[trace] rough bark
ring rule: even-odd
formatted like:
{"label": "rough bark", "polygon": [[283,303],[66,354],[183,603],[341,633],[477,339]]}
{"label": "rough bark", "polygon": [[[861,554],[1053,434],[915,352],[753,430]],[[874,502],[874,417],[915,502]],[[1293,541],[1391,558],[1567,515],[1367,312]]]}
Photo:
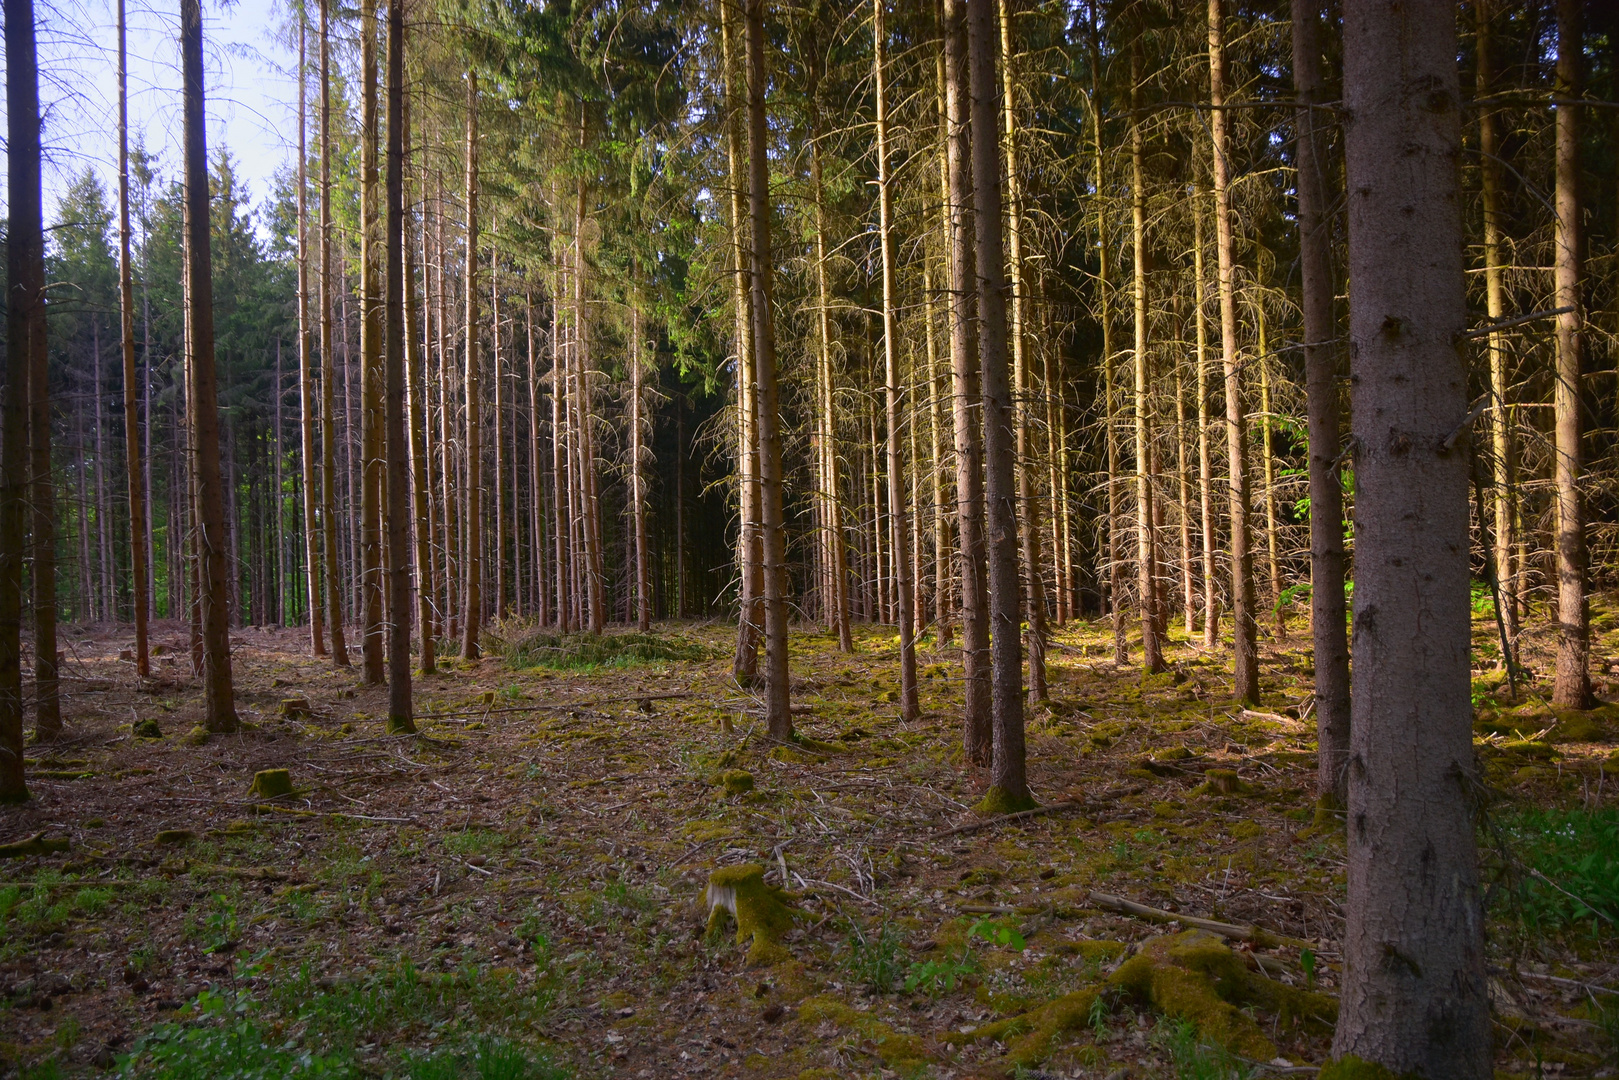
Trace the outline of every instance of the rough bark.
{"label": "rough bark", "polygon": [[1026,776],[1021,628],[1022,596],[1019,578],[1014,423],[1008,352],[1007,282],[1003,255],[1001,169],[997,124],[1000,114],[1000,83],[996,75],[996,0],[968,0],[966,18],[971,99],[971,138],[980,359],[982,378],[993,680],[993,751],[991,787],[982,806],[998,813],[1032,806]]}
{"label": "rough bark", "polygon": [[1470,674],[1468,440],[1460,430],[1467,408],[1467,370],[1455,340],[1466,324],[1458,161],[1461,146],[1455,10],[1451,4],[1350,3],[1344,9],[1344,85],[1349,233],[1350,339],[1355,368],[1351,411],[1356,450],[1356,570],[1344,972],[1333,1052],[1430,1080],[1484,1080],[1492,1073],[1490,1024],[1476,850]]}
{"label": "rough bark", "polygon": [[641,633],[648,633],[651,628],[652,612],[645,489],[645,479],[642,466],[646,450],[643,438],[643,379],[641,354],[642,340],[641,309],[638,301],[632,301],[630,362],[631,376],[631,474],[634,528],[634,543],[637,626]]}
{"label": "rough bark", "polygon": [[1,361],[5,377],[0,382],[0,803],[20,803],[29,799],[24,772],[24,709],[21,652],[22,586],[26,546],[29,378],[33,355],[46,351],[44,240],[37,51],[32,0],[4,0],[6,70],[8,203],[7,262],[7,347]]}
{"label": "rough bark", "polygon": [[1209,380],[1210,365],[1209,361],[1203,205],[1205,192],[1200,178],[1193,184],[1194,250],[1194,290],[1196,345],[1196,373],[1200,522],[1203,581],[1203,647],[1210,650],[1217,644],[1220,618],[1217,577],[1214,559],[1214,513]]}
{"label": "rough bark", "polygon": [[226,494],[221,474],[221,450],[215,361],[208,174],[206,149],[200,0],[181,0],[181,52],[183,77],[186,266],[190,336],[191,395],[187,398],[191,413],[198,545],[205,725],[210,732],[232,733],[240,727],[234,707],[229,631],[228,589],[230,556],[224,512]]}
{"label": "rough bark", "polygon": [[782,742],[794,736],[790,707],[786,543],[782,496],[782,458],[773,313],[773,270],[770,228],[771,209],[768,186],[764,0],[747,0],[746,43],[748,81],[748,186],[752,247],[750,303],[754,333],[758,436],[758,472],[766,659],[764,680],[766,719],[769,737]]}
{"label": "rough bark", "polygon": [[[436,671],[435,626],[433,600],[435,594],[432,550],[433,520],[431,507],[432,477],[430,466],[431,456],[427,446],[427,388],[423,374],[425,334],[417,334],[421,316],[416,283],[415,247],[411,243],[407,217],[398,241],[403,249],[404,311],[403,342],[408,400],[408,440],[413,527],[416,615],[420,644],[420,671],[427,676]],[[408,163],[412,138],[410,98],[406,93],[401,104],[402,154]]]}
{"label": "rough bark", "polygon": [[388,681],[389,695],[387,730],[390,734],[414,734],[411,673],[412,559],[409,542],[411,511],[410,448],[406,440],[405,313],[406,278],[403,182],[405,145],[403,119],[405,30],[403,0],[389,0],[387,19],[387,133],[385,190],[386,332],[384,366],[385,413],[383,419],[387,477],[387,506],[386,521],[389,591]]}
{"label": "rough bark", "polygon": [[1317,798],[1323,808],[1343,808],[1346,799],[1350,720],[1350,685],[1345,592],[1345,552],[1342,490],[1335,464],[1340,453],[1341,427],[1335,330],[1325,157],[1325,129],[1330,117],[1317,107],[1323,95],[1320,31],[1323,14],[1322,0],[1292,0],[1292,24],[1295,91],[1298,102],[1295,117],[1300,266],[1308,427],[1311,560],[1311,617],[1318,738]]}

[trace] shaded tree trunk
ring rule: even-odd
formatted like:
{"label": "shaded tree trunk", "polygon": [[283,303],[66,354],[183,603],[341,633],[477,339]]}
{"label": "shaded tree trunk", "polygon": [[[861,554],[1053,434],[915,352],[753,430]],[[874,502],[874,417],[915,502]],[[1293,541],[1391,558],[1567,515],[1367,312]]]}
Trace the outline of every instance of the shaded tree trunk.
{"label": "shaded tree trunk", "polygon": [[482,497],[482,434],[477,274],[478,218],[478,90],[476,73],[469,69],[466,74],[466,171],[465,182],[466,220],[466,262],[464,276],[466,294],[465,357],[464,389],[466,404],[465,448],[466,468],[465,547],[463,553],[465,571],[462,657],[475,660],[481,656],[480,636],[483,623],[482,578],[483,574]]}
{"label": "shaded tree trunk", "polygon": [[1445,4],[1346,4],[1343,36],[1347,166],[1351,351],[1355,366],[1352,406],[1357,491],[1353,692],[1348,797],[1348,889],[1341,1005],[1332,1053],[1434,1080],[1483,1080],[1492,1074],[1491,1038],[1475,836],[1474,755],[1470,693],[1468,445],[1460,431],[1466,409],[1467,367],[1455,344],[1466,314],[1457,162],[1461,146],[1455,10]]}
{"label": "shaded tree trunk", "polygon": [[1317,799],[1323,809],[1339,809],[1346,805],[1350,720],[1350,682],[1345,599],[1345,553],[1342,488],[1334,465],[1340,452],[1341,433],[1337,349],[1330,343],[1335,334],[1325,154],[1326,115],[1317,108],[1323,94],[1320,33],[1323,10],[1321,0],[1292,0],[1294,77],[1298,106],[1295,114],[1300,266],[1309,440],[1309,479],[1311,554],[1311,615],[1318,738]]}
{"label": "shaded tree trunk", "polygon": [[[137,676],[144,679],[150,675],[148,624],[151,599],[148,567],[151,556],[145,503],[149,495],[143,482],[140,417],[138,402],[139,385],[135,360],[134,303],[132,282],[128,129],[126,13],[125,0],[117,0],[119,111],[119,274],[126,460],[130,521],[132,612],[135,636],[135,659]],[[300,54],[303,40],[300,20]],[[300,132],[302,128],[302,111],[300,107]]]}
{"label": "shaded tree trunk", "polygon": [[337,445],[340,437],[335,406],[335,384],[338,377],[333,326],[332,262],[331,107],[330,42],[329,25],[331,0],[320,0],[319,56],[321,91],[320,197],[320,322],[322,482],[321,491],[327,603],[334,665],[343,669],[350,666],[343,625],[342,563],[338,546],[338,524],[335,510],[337,478]]}
{"label": "shaded tree trunk", "polygon": [[911,545],[909,516],[905,491],[905,460],[902,443],[904,422],[897,323],[892,221],[893,213],[888,159],[889,143],[885,58],[886,48],[882,0],[873,0],[873,68],[876,103],[876,145],[878,176],[879,236],[881,259],[888,488],[894,554],[896,607],[900,644],[900,718],[908,723],[920,718],[914,633],[915,583],[908,551]]}
{"label": "shaded tree trunk", "polygon": [[410,641],[412,566],[409,539],[411,512],[411,452],[406,440],[407,414],[405,363],[405,298],[409,284],[406,276],[403,183],[405,148],[403,113],[404,97],[404,0],[388,0],[387,115],[385,242],[386,328],[384,437],[387,469],[387,514],[388,576],[390,585],[388,659],[389,698],[387,730],[390,734],[414,734],[413,720]]}
{"label": "shaded tree trunk", "polygon": [[746,26],[749,138],[749,197],[752,239],[751,299],[756,383],[759,499],[766,658],[765,681],[765,711],[769,737],[780,742],[791,739],[794,733],[790,709],[786,545],[782,485],[782,459],[773,314],[773,295],[767,138],[765,49],[763,19],[764,0],[748,0]]}
{"label": "shaded tree trunk", "polygon": [[1202,210],[1205,192],[1199,178],[1193,186],[1194,246],[1194,283],[1196,338],[1196,376],[1200,517],[1202,553],[1204,626],[1203,643],[1205,649],[1212,649],[1217,645],[1220,616],[1216,568],[1214,560],[1215,532],[1211,438],[1212,421],[1210,409],[1207,302],[1204,258],[1205,248],[1204,221]]}
{"label": "shaded tree trunk", "polygon": [[378,242],[379,231],[377,146],[379,135],[378,113],[377,0],[361,0],[360,9],[360,273],[360,503],[361,511],[360,560],[363,633],[362,654],[366,682],[379,685],[387,678],[385,649],[383,501],[386,495],[387,473],[384,428],[385,411],[384,310]]}
{"label": "shaded tree trunk", "polygon": [[316,432],[317,410],[312,370],[314,343],[309,310],[309,266],[307,208],[307,21],[304,9],[300,4],[297,15],[299,25],[298,154],[297,236],[300,433],[301,441],[302,516],[305,547],[306,585],[312,654],[317,657],[326,656],[321,574],[322,556],[319,487],[317,479]]}
{"label": "shaded tree trunk", "polygon": [[4,378],[0,383],[0,803],[21,803],[29,799],[24,770],[24,712],[21,640],[23,566],[27,552],[29,381],[36,354],[46,353],[45,270],[37,55],[33,0],[4,0],[4,20],[6,69],[8,202],[7,263],[7,347],[3,356]]}
{"label": "shaded tree trunk", "polygon": [[1018,528],[1015,477],[1015,441],[1008,353],[1007,284],[1003,259],[1001,169],[997,123],[1000,114],[999,85],[995,72],[996,34],[995,0],[968,0],[966,18],[971,95],[971,135],[980,355],[982,380],[993,673],[993,739],[992,782],[982,806],[989,811],[1017,810],[1032,805],[1026,779],[1021,623],[1022,597],[1018,566]]}
{"label": "shaded tree trunk", "polygon": [[181,54],[183,71],[187,271],[191,372],[189,402],[192,424],[201,607],[201,628],[206,730],[225,734],[239,729],[233,696],[228,597],[230,557],[224,512],[226,497],[220,470],[221,450],[215,367],[211,246],[205,120],[200,0],[181,0]]}
{"label": "shaded tree trunk", "polygon": [[1133,353],[1134,393],[1133,411],[1135,443],[1138,596],[1143,642],[1143,672],[1158,673],[1165,669],[1156,577],[1158,557],[1155,530],[1155,472],[1150,447],[1153,436],[1148,393],[1149,363],[1147,348],[1148,319],[1145,226],[1145,199],[1143,172],[1144,136],[1141,124],[1141,71],[1139,42],[1131,42],[1131,156],[1134,341]]}

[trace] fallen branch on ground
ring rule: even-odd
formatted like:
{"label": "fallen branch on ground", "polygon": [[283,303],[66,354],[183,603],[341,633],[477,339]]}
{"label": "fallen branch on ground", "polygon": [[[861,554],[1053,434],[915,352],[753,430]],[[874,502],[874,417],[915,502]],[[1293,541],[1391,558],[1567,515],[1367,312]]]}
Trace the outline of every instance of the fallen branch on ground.
{"label": "fallen branch on ground", "polygon": [[1094,891],[1089,894],[1089,900],[1099,908],[1160,923],[1174,922],[1204,930],[1229,939],[1245,941],[1260,947],[1273,947],[1277,945],[1287,945],[1303,948],[1315,948],[1313,943],[1301,939],[1273,933],[1254,925],[1240,925],[1221,922],[1155,908],[1120,897]]}

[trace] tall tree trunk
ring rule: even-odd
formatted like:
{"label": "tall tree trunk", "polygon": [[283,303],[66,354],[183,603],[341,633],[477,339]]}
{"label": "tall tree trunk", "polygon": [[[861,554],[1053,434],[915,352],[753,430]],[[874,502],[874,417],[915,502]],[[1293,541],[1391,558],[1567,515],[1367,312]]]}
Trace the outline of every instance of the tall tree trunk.
{"label": "tall tree trunk", "polygon": [[642,466],[646,451],[643,439],[641,346],[642,342],[641,310],[638,299],[632,299],[630,364],[631,372],[631,479],[633,503],[637,625],[640,632],[647,633],[651,630],[652,608],[650,590],[645,484]]}
{"label": "tall tree trunk", "polygon": [[931,264],[924,263],[924,281],[929,417],[930,465],[933,505],[935,619],[937,647],[941,649],[949,647],[953,637],[950,538],[946,487],[944,442],[945,434],[944,402],[947,391],[937,344],[935,308],[935,286]]}
{"label": "tall tree trunk", "polygon": [[1233,222],[1229,183],[1230,171],[1225,103],[1225,57],[1223,41],[1223,0],[1208,0],[1213,182],[1216,207],[1216,236],[1223,368],[1225,377],[1230,507],[1230,552],[1232,568],[1231,594],[1234,642],[1234,695],[1240,702],[1259,703],[1257,633],[1250,540],[1246,421],[1237,340]]}
{"label": "tall tree trunk", "polygon": [[1196,630],[1196,593],[1191,542],[1191,509],[1189,456],[1183,368],[1177,363],[1174,380],[1176,455],[1176,477],[1178,498],[1181,584],[1184,627],[1189,640]]}
{"label": "tall tree trunk", "polygon": [[[425,332],[417,334],[421,315],[416,283],[415,251],[408,226],[402,224],[399,242],[402,246],[404,303],[403,347],[408,399],[408,445],[410,461],[410,486],[414,527],[414,568],[416,576],[416,613],[420,643],[420,670],[424,676],[436,671],[435,627],[433,600],[435,593],[432,550],[433,522],[430,502],[433,487],[427,438],[426,382],[423,376]],[[402,153],[407,161],[411,150],[411,114],[409,94],[404,95],[400,108]],[[425,194],[425,181],[418,190]],[[390,21],[394,13],[390,7]]]}
{"label": "tall tree trunk", "polygon": [[482,436],[477,267],[478,235],[478,92],[476,71],[469,69],[466,74],[465,185],[466,231],[464,282],[466,297],[464,390],[466,402],[465,452],[466,462],[466,505],[465,510],[466,542],[463,554],[465,569],[462,657],[475,660],[481,656],[480,636],[483,623],[482,574]]}
{"label": "tall tree trunk", "polygon": [[1470,685],[1468,444],[1460,433],[1468,406],[1466,365],[1456,346],[1466,311],[1457,162],[1461,148],[1455,9],[1447,4],[1350,4],[1344,8],[1344,95],[1347,167],[1351,352],[1355,367],[1352,404],[1356,481],[1353,704],[1348,789],[1348,890],[1340,1012],[1332,1053],[1430,1080],[1484,1080],[1492,1075],[1491,1033],[1475,838],[1476,792]]}
{"label": "tall tree trunk", "polygon": [[547,545],[544,532],[545,510],[545,492],[541,457],[540,416],[541,377],[538,366],[538,353],[535,335],[535,311],[532,283],[526,291],[528,364],[529,418],[529,453],[532,494],[531,501],[531,529],[533,538],[532,565],[537,621],[541,626],[550,624],[550,609],[546,571]]}
{"label": "tall tree trunk", "polygon": [[819,399],[817,403],[821,429],[820,466],[822,525],[826,535],[829,619],[838,636],[840,650],[853,652],[849,610],[847,557],[837,444],[832,358],[831,292],[829,279],[825,211],[825,192],[821,161],[819,100],[812,86],[809,97],[811,183],[815,202],[815,244],[817,303],[817,382]]}
{"label": "tall tree trunk", "polygon": [[[506,397],[506,380],[501,357],[501,316],[498,257],[498,243],[492,242],[490,257],[491,356],[493,380],[493,474],[492,492],[494,504],[495,530],[493,548],[495,586],[494,615],[497,621],[503,621],[509,616],[508,603],[510,591],[506,550],[509,533],[505,494],[506,464],[503,433],[508,403]],[[499,236],[498,214],[491,224],[492,236]]]}
{"label": "tall tree trunk", "polygon": [[722,60],[725,71],[727,165],[730,182],[730,229],[733,264],[733,303],[736,315],[735,342],[739,503],[739,611],[737,644],[733,662],[733,676],[740,685],[749,685],[756,679],[762,616],[761,607],[762,584],[758,524],[757,442],[755,434],[756,395],[752,384],[755,361],[754,325],[750,307],[750,255],[747,249],[745,198],[748,182],[742,144],[746,72],[739,76],[733,53],[730,0],[719,0]]}
{"label": "tall tree trunk", "polygon": [[[1508,403],[1509,386],[1504,332],[1497,330],[1486,336],[1491,392],[1490,403],[1494,524],[1492,557],[1510,651],[1500,659],[1504,667],[1514,663],[1519,630],[1518,574],[1513,555],[1516,543],[1516,449],[1513,436],[1513,413]],[[1500,142],[1495,111],[1486,105],[1478,108],[1484,268],[1486,289],[1486,314],[1492,325],[1505,319],[1502,231]],[[1492,6],[1489,0],[1475,0],[1476,98],[1490,96],[1494,84]]]}
{"label": "tall tree trunk", "polygon": [[[606,583],[594,419],[593,373],[590,362],[586,247],[587,199],[586,178],[580,173],[575,185],[574,281],[575,360],[578,418],[577,426],[583,537],[584,570],[590,632],[600,635],[605,629]],[[588,144],[588,123],[585,103],[580,101],[579,148],[581,154],[586,152]]]}
{"label": "tall tree trunk", "polygon": [[1269,598],[1273,605],[1273,631],[1277,642],[1286,641],[1286,625],[1282,599],[1277,512],[1275,494],[1274,420],[1272,412],[1268,331],[1262,292],[1256,289],[1254,309],[1258,354],[1255,361],[1260,379],[1261,446],[1264,483],[1264,504],[1266,524],[1266,552],[1270,591]]}
{"label": "tall tree trunk", "polygon": [[1298,106],[1295,114],[1300,266],[1308,422],[1311,555],[1311,617],[1318,738],[1317,799],[1324,810],[1336,810],[1346,806],[1350,721],[1350,682],[1345,599],[1345,554],[1342,488],[1334,465],[1340,453],[1341,431],[1337,351],[1330,342],[1336,337],[1325,155],[1326,115],[1319,107],[1323,93],[1320,32],[1323,15],[1323,0],[1292,0],[1294,78]]}
{"label": "tall tree trunk", "polygon": [[895,275],[892,226],[893,209],[888,159],[889,141],[883,0],[873,0],[873,67],[876,103],[876,137],[884,350],[888,491],[894,554],[897,617],[900,643],[900,717],[908,723],[920,719],[915,648],[915,583],[908,553],[911,546],[909,517],[905,491],[904,420],[897,325]]}
{"label": "tall tree trunk", "polygon": [[313,379],[314,332],[311,325],[307,209],[308,170],[307,125],[307,13],[301,2],[296,12],[299,25],[298,185],[297,208],[300,431],[301,441],[302,512],[306,566],[306,585],[312,654],[318,658],[326,655],[321,573],[322,565],[320,490],[317,479],[316,435],[317,409]]}
{"label": "tall tree trunk", "polygon": [[331,110],[330,43],[329,24],[331,0],[320,0],[319,58],[321,91],[320,192],[320,331],[322,454],[321,514],[323,527],[327,603],[334,665],[343,669],[350,666],[343,626],[343,592],[336,509],[337,462],[336,449],[340,437],[335,408],[335,383],[338,377],[333,329],[332,259]]}
{"label": "tall tree trunk", "polygon": [[145,679],[150,675],[148,623],[151,600],[148,567],[151,555],[145,504],[148,496],[143,483],[140,419],[138,400],[139,385],[135,360],[134,303],[132,280],[128,132],[126,18],[125,0],[117,0],[119,110],[119,269],[126,461],[130,515],[132,610],[135,634],[135,657],[137,677]]}
{"label": "tall tree trunk", "polygon": [[1556,521],[1555,555],[1558,583],[1558,642],[1552,703],[1563,708],[1586,709],[1594,703],[1589,676],[1589,616],[1585,582],[1587,557],[1582,500],[1579,489],[1582,466],[1581,429],[1581,390],[1584,318],[1578,177],[1580,159],[1578,107],[1572,104],[1583,92],[1583,41],[1581,0],[1557,0],[1558,51],[1554,92],[1561,102],[1556,109],[1556,228],[1554,262],[1554,304],[1560,311],[1556,324],[1556,377],[1554,397]]}
{"label": "tall tree trunk", "polygon": [[748,0],[746,24],[749,139],[749,195],[752,241],[751,298],[757,407],[759,500],[765,631],[765,711],[769,738],[779,741],[790,740],[794,734],[790,708],[786,544],[782,484],[782,458],[773,315],[773,268],[770,231],[771,213],[767,159],[766,73],[763,17],[765,0]]}
{"label": "tall tree trunk", "polygon": [[1101,50],[1100,29],[1096,21],[1096,4],[1089,8],[1092,81],[1090,95],[1096,226],[1098,241],[1097,296],[1102,339],[1100,380],[1104,403],[1104,430],[1107,502],[1105,554],[1106,566],[1104,593],[1111,624],[1114,665],[1124,666],[1129,660],[1122,601],[1123,593],[1121,546],[1122,501],[1119,495],[1120,468],[1117,423],[1109,251],[1111,244],[1103,195],[1105,179],[1100,91]]}
{"label": "tall tree trunk", "polygon": [[1215,540],[1215,517],[1213,493],[1213,463],[1210,436],[1212,425],[1209,385],[1210,362],[1209,357],[1205,259],[1205,239],[1203,209],[1205,192],[1200,175],[1193,183],[1194,252],[1194,290],[1196,345],[1196,371],[1200,520],[1202,555],[1204,625],[1203,644],[1205,649],[1212,649],[1217,645],[1220,614],[1216,569],[1214,560]]}
{"label": "tall tree trunk", "polygon": [[23,566],[27,553],[26,519],[29,496],[29,381],[36,354],[46,354],[46,331],[43,209],[37,57],[33,0],[4,0],[8,184],[7,303],[7,347],[3,358],[4,378],[0,383],[0,803],[21,803],[29,799],[24,770],[24,712],[21,640]]}
{"label": "tall tree trunk", "polygon": [[1155,472],[1149,447],[1153,438],[1148,394],[1149,360],[1147,349],[1148,318],[1145,225],[1145,193],[1143,187],[1144,135],[1141,124],[1141,73],[1139,42],[1131,42],[1131,155],[1134,339],[1133,349],[1135,462],[1136,480],[1138,597],[1143,640],[1143,672],[1158,673],[1165,669],[1160,629],[1156,572],[1158,559],[1154,520]]}
{"label": "tall tree trunk", "polygon": [[411,459],[406,437],[407,409],[405,363],[406,293],[410,285],[406,276],[404,212],[404,51],[405,47],[404,0],[388,0],[386,195],[385,224],[386,273],[385,405],[384,426],[386,462],[388,573],[390,586],[388,659],[389,705],[386,731],[391,734],[414,734],[411,673],[412,561],[409,546],[411,507]]}
{"label": "tall tree trunk", "polygon": [[1009,332],[1012,357],[1016,442],[1016,478],[1023,572],[1026,578],[1027,608],[1028,694],[1032,701],[1044,701],[1048,698],[1045,659],[1048,632],[1047,628],[1039,506],[1035,485],[1030,415],[1033,400],[1031,366],[1027,353],[1028,286],[1025,278],[1021,184],[1016,111],[1016,74],[1009,0],[998,0],[997,9],[1003,87],[1002,92],[1006,155],[1005,170],[1010,281]]}
{"label": "tall tree trunk", "polygon": [[181,52],[184,82],[184,148],[188,294],[192,392],[188,397],[192,419],[200,568],[205,726],[209,732],[234,732],[240,727],[234,707],[229,631],[228,586],[230,555],[224,518],[225,494],[220,472],[221,453],[215,369],[209,197],[206,148],[200,0],[181,0]]}
{"label": "tall tree trunk", "polygon": [[973,177],[969,131],[969,78],[966,35],[966,0],[944,0],[944,73],[947,121],[946,158],[948,177],[952,405],[957,467],[957,527],[960,562],[965,703],[963,725],[965,755],[972,765],[989,766],[993,759],[993,698],[982,445],[982,430],[979,424],[980,380],[975,322],[977,314]]}
{"label": "tall tree trunk", "polygon": [[1014,425],[1008,354],[1007,283],[1003,258],[1001,168],[997,122],[1000,117],[999,82],[996,76],[996,0],[968,0],[966,22],[971,95],[971,138],[975,209],[976,267],[982,380],[993,673],[993,752],[991,786],[981,806],[994,812],[1023,809],[1033,804],[1026,782],[1022,649],[1021,645],[1022,599],[1019,577]]}
{"label": "tall tree trunk", "polygon": [[363,614],[363,663],[366,682],[380,685],[386,678],[385,642],[383,502],[386,492],[387,471],[384,432],[385,392],[384,388],[382,270],[378,256],[378,115],[377,0],[360,0],[360,272],[360,430],[361,537],[360,550]]}

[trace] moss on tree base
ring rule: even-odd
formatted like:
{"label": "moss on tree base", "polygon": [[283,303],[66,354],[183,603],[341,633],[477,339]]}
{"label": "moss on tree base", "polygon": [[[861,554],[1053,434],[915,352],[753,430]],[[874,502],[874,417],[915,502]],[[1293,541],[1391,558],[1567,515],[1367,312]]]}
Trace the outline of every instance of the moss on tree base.
{"label": "moss on tree base", "polygon": [[982,799],[973,807],[974,811],[985,816],[996,816],[1035,809],[1038,805],[1027,793],[1021,797],[1015,797],[997,784],[989,788]]}

